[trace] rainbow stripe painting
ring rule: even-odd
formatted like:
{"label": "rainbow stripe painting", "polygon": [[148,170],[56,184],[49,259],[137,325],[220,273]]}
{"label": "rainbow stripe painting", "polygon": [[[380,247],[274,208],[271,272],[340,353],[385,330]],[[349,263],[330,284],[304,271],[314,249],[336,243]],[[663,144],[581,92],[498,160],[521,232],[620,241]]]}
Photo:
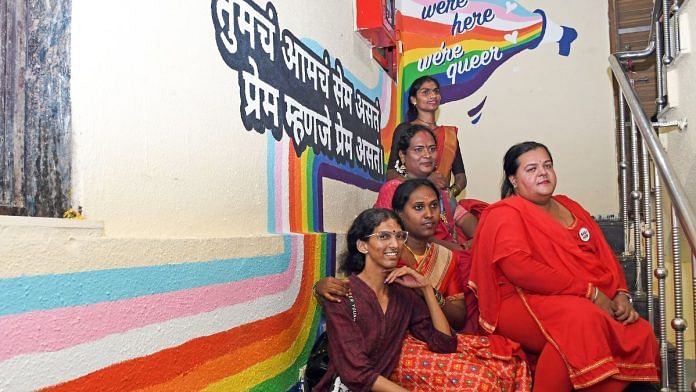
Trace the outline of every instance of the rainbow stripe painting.
{"label": "rainbow stripe painting", "polygon": [[0,280],[0,328],[3,332],[0,348],[0,390],[114,390],[230,390],[230,384],[237,390],[285,390],[297,382],[297,371],[318,329],[319,315],[315,310],[316,304],[310,294],[312,282],[325,273],[326,265],[333,265],[333,235],[284,235],[281,253],[268,256],[73,273],[69,274],[22,277]]}

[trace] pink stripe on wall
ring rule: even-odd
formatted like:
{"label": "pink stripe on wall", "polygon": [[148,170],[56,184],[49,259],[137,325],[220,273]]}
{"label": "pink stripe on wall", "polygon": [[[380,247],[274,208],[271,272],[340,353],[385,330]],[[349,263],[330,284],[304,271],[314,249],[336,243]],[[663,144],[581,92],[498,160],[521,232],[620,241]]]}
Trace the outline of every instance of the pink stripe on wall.
{"label": "pink stripe on wall", "polygon": [[238,282],[209,286],[112,302],[105,302],[89,305],[12,315],[0,318],[0,329],[3,333],[0,339],[0,361],[22,354],[37,352],[47,352],[56,351],[90,341],[94,341],[109,335],[148,325],[173,319],[201,313],[253,300],[257,298],[287,290],[293,280],[297,262],[298,238],[292,238],[291,259],[288,269],[281,274],[252,278]]}

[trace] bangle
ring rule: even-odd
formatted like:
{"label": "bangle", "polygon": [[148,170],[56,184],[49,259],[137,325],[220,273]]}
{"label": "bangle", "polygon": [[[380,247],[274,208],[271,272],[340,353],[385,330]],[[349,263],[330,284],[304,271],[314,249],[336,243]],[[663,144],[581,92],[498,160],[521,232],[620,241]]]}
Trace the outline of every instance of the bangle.
{"label": "bangle", "polygon": [[451,186],[450,186],[449,190],[456,195],[461,191],[456,183]]}
{"label": "bangle", "polygon": [[438,303],[441,308],[444,307],[446,302],[444,297],[437,289],[433,288],[433,291],[436,299]]}
{"label": "bangle", "polygon": [[617,294],[618,295],[623,295],[628,298],[629,303],[633,304],[633,299],[631,295],[627,292],[622,291],[618,291]]}
{"label": "bangle", "polygon": [[320,281],[318,281],[313,284],[312,289],[313,296],[318,300],[319,299],[319,295],[317,291],[317,286],[319,282]]}
{"label": "bangle", "polygon": [[595,288],[594,294],[592,300],[593,303],[595,303],[598,297],[599,293],[599,289],[595,286],[594,288]]}

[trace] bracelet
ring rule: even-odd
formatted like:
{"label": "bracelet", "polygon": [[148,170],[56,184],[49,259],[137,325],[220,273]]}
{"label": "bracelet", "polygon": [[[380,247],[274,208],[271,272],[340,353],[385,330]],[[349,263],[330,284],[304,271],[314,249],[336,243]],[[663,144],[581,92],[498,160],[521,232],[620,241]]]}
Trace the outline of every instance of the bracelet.
{"label": "bracelet", "polygon": [[441,308],[445,306],[446,302],[444,297],[439,291],[434,288],[433,287],[433,291],[436,299],[438,303]]}
{"label": "bracelet", "polygon": [[593,303],[595,303],[598,297],[599,293],[599,289],[595,286],[594,288],[595,288],[594,294],[592,300]]}
{"label": "bracelet", "polygon": [[456,183],[451,186],[450,186],[449,190],[455,194],[455,196],[461,191]]}
{"label": "bracelet", "polygon": [[312,289],[313,296],[318,300],[320,298],[318,293],[317,290],[317,286],[319,282],[320,281],[318,281],[313,284]]}
{"label": "bracelet", "polygon": [[623,295],[628,298],[629,303],[633,304],[633,299],[631,295],[627,292],[622,291],[618,291],[617,294],[618,295]]}

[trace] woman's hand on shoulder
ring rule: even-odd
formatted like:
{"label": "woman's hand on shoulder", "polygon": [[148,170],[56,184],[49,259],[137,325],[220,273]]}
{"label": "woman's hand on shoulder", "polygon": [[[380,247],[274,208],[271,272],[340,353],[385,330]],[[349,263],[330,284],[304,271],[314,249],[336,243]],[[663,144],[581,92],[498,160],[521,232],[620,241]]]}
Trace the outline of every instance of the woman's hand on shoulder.
{"label": "woman's hand on shoulder", "polygon": [[623,322],[624,326],[625,325],[631,324],[637,321],[640,317],[637,311],[633,307],[628,297],[623,294],[617,293],[612,301],[615,306],[614,318],[618,321]]}
{"label": "woman's hand on shoulder", "polygon": [[426,178],[429,180],[439,189],[444,189],[448,187],[448,185],[445,177],[440,173],[436,171],[434,171]]}
{"label": "woman's hand on shoulder", "polygon": [[323,299],[332,302],[340,303],[342,299],[346,296],[350,287],[348,279],[340,279],[333,277],[324,277],[314,284],[314,293],[317,299]]}
{"label": "woman's hand on shoulder", "polygon": [[390,270],[385,280],[386,284],[396,283],[406,287],[413,288],[421,288],[429,286],[429,283],[425,277],[424,277],[416,271],[409,267],[405,266]]}

